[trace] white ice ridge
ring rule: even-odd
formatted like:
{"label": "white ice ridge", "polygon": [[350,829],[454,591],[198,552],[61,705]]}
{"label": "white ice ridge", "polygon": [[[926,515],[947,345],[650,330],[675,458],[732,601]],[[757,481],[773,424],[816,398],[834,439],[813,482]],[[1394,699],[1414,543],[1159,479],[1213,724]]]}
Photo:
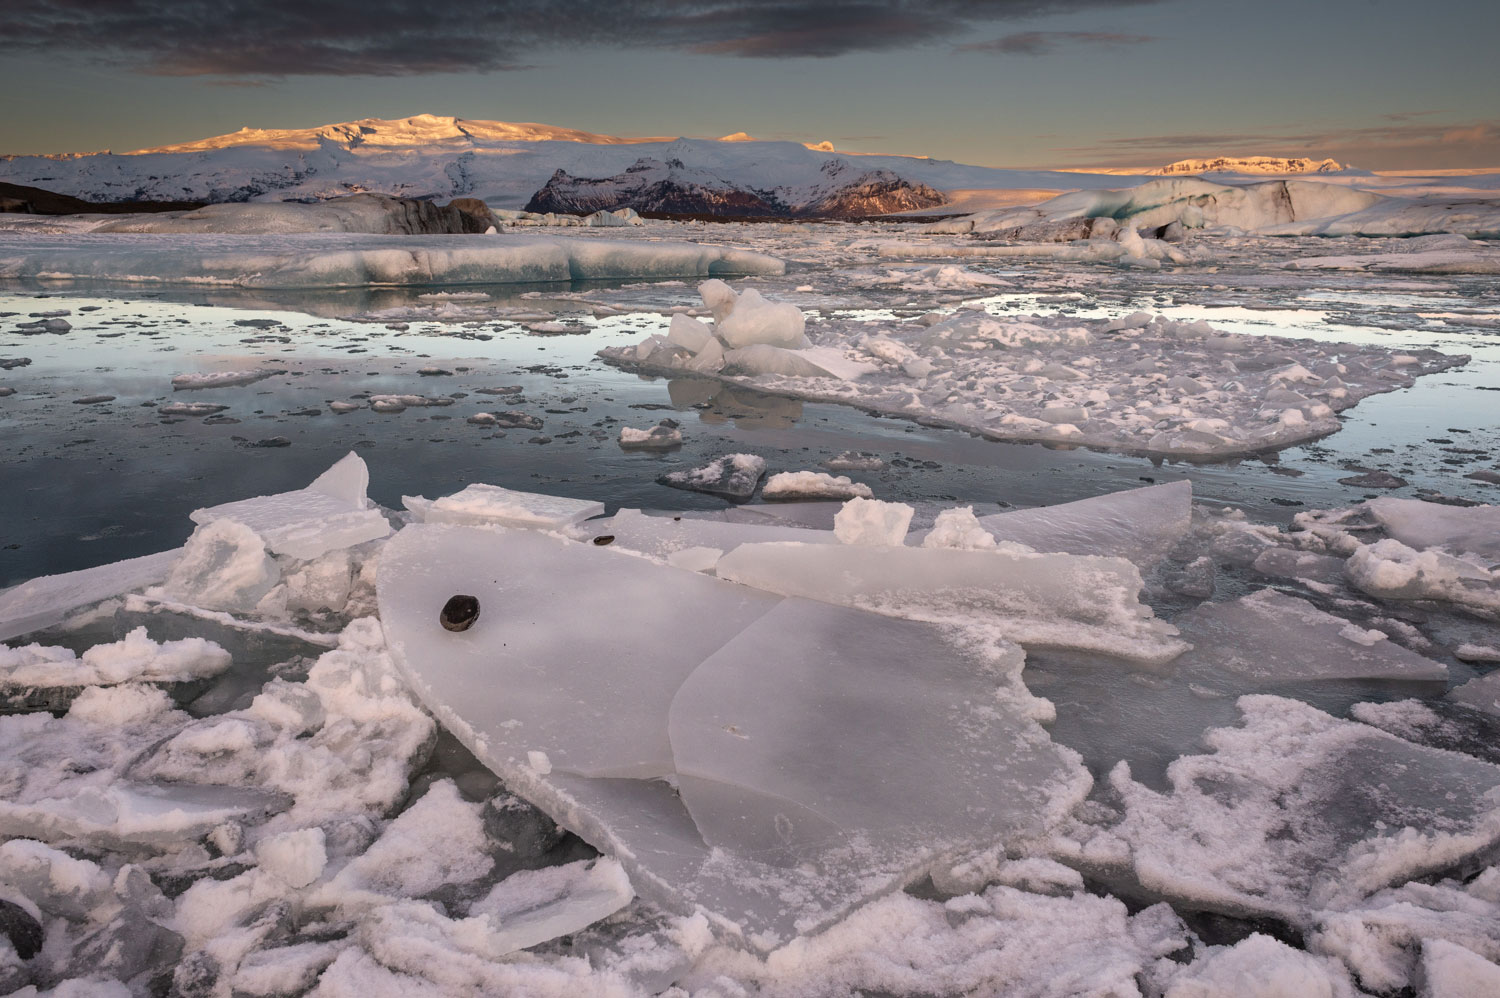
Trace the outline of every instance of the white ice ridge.
{"label": "white ice ridge", "polygon": [[391,525],[367,498],[368,469],[363,460],[351,451],[304,489],[243,500],[195,510],[189,515],[194,523],[204,526],[223,520],[237,522],[258,534],[269,553],[310,560],[342,548],[389,535]]}
{"label": "white ice ridge", "polygon": [[741,274],[778,275],[785,271],[782,261],[762,254],[724,247],[676,242],[620,241],[560,237],[390,236],[350,234],[290,234],[275,236],[165,235],[82,233],[63,236],[0,233],[0,280],[79,279],[129,283],[186,283],[270,289],[543,282],[594,279],[669,279]]}
{"label": "white ice ridge", "polygon": [[403,504],[418,522],[508,526],[559,529],[602,514],[605,508],[603,503],[521,491],[476,482],[453,495],[430,500],[420,497],[402,496]]}
{"label": "white ice ridge", "polygon": [[[1416,377],[1464,364],[1469,358],[1425,351],[1403,353],[1372,347],[1220,332],[1205,322],[1176,321],[1142,312],[1107,322],[1068,317],[1004,316],[965,309],[949,316],[904,322],[827,319],[805,327],[813,348],[793,349],[765,342],[728,351],[702,322],[692,335],[680,333],[677,318],[666,337],[654,333],[636,346],[605,348],[598,353],[605,361],[627,369],[659,374],[703,376],[795,398],[838,403],[970,431],[994,439],[1069,444],[1164,457],[1217,458],[1273,451],[1338,431],[1338,413],[1371,395],[1411,386]],[[721,281],[704,284],[705,302],[718,309],[738,307]]]}
{"label": "white ice ridge", "polygon": [[0,686],[25,687],[98,686],[132,682],[179,682],[214,676],[228,668],[231,656],[214,642],[197,637],[159,643],[148,638],[145,627],[137,627],[118,642],[94,645],[79,656],[68,648],[32,644],[18,648],[0,647]]}
{"label": "white ice ridge", "polygon": [[844,544],[833,547],[793,542],[745,543],[726,554],[715,567],[719,577],[775,593],[835,603],[893,616],[983,631],[1026,647],[1078,649],[1156,664],[1172,660],[1186,648],[1172,626],[1160,620],[1138,598],[1143,583],[1138,568],[1123,558],[1037,553],[1013,546],[993,551]]}
{"label": "white ice ridge", "polygon": [[[1072,753],[1053,744],[1006,685],[1022,665],[1020,649],[997,640],[983,659],[954,649],[937,628],[811,601],[790,600],[619,553],[612,544],[579,543],[527,530],[414,523],[388,542],[381,560],[378,605],[393,656],[424,703],[505,783],[624,864],[636,889],[672,909],[705,909],[714,921],[763,949],[828,924],[853,907],[918,875],[936,856],[992,844],[998,836],[1039,833],[1063,817],[1086,791],[1090,781]],[[467,631],[448,632],[437,614],[451,594],[476,596],[480,615]],[[903,767],[886,764],[894,745]],[[819,668],[805,667],[815,649]]]}

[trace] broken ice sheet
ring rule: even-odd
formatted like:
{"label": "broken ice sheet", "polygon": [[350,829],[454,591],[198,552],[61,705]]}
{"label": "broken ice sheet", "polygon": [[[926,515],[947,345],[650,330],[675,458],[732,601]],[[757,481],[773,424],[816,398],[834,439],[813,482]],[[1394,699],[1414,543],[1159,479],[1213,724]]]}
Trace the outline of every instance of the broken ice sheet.
{"label": "broken ice sheet", "polygon": [[570,532],[572,536],[603,545],[608,544],[666,559],[677,553],[696,548],[714,549],[721,553],[744,543],[771,541],[799,541],[830,544],[837,542],[832,531],[778,525],[768,519],[758,517],[759,523],[740,523],[697,517],[649,514],[633,509],[622,509],[613,516],[581,523]]}
{"label": "broken ice sheet", "polygon": [[[790,598],[727,643],[690,675],[671,705],[671,739],[682,797],[708,844],[781,866],[818,865],[821,854],[839,848],[872,853],[878,870],[894,855],[917,857],[970,841],[980,843],[1041,830],[1070,811],[1091,782],[1071,755],[997,690],[1006,672],[948,647],[938,628]],[[1009,645],[1010,666],[1019,669],[1019,650]]]}
{"label": "broken ice sheet", "polygon": [[744,502],[752,497],[766,468],[764,459],[754,454],[730,454],[720,457],[700,468],[670,472],[657,479],[660,483],[672,487],[714,495],[738,502]]}
{"label": "broken ice sheet", "polygon": [[351,451],[304,489],[236,501],[193,511],[189,517],[200,526],[224,519],[238,522],[261,536],[268,552],[308,561],[332,551],[389,535],[390,525],[366,497],[369,477],[366,463]]}
{"label": "broken ice sheet", "polygon": [[[1070,752],[1052,744],[1021,707],[997,695],[1020,663],[1017,651],[977,663],[948,646],[935,628],[805,601],[762,628],[757,622],[781,602],[771,596],[596,547],[529,532],[414,524],[389,543],[382,561],[379,604],[392,652],[419,694],[445,724],[513,789],[625,865],[637,890],[674,910],[704,909],[720,925],[764,947],[828,924],[872,895],[901,886],[940,851],[991,844],[997,833],[1040,830],[1084,794],[1090,781]],[[808,717],[784,688],[766,691],[761,707],[774,722],[778,704],[786,709],[785,749],[806,764],[805,778],[842,803],[835,815],[851,825],[832,840],[801,839],[800,867],[785,851],[751,855],[714,799],[712,784],[736,795],[738,785],[705,778],[743,770],[748,783],[757,764],[740,765],[709,746],[676,747],[677,729],[697,719],[697,708],[672,708],[672,742],[667,708],[687,693],[735,697],[735,682],[770,683],[799,676],[815,700],[837,699],[868,670],[898,702],[927,704],[897,726],[918,753],[907,780],[955,786],[946,769],[971,767],[975,752],[1006,769],[986,776],[1017,794],[970,822],[968,794],[941,832],[894,827],[914,813],[910,805],[882,819],[854,798],[884,764],[873,751],[844,751],[840,771],[818,763],[820,741],[838,733],[798,727],[792,717]],[[477,595],[482,610],[475,626],[458,634],[441,629],[436,612],[454,590]],[[774,788],[759,797],[750,841],[779,831],[776,813],[808,811]],[[845,724],[878,736],[891,703],[865,702]],[[838,650],[840,668],[821,672],[808,657],[823,641]],[[880,658],[880,637],[902,636],[901,655]],[[769,643],[782,661],[767,670],[760,647]],[[688,809],[702,809],[707,839]],[[680,797],[667,780],[692,783]],[[560,627],[571,635],[564,645],[555,640]]]}
{"label": "broken ice sheet", "polygon": [[1174,664],[1182,677],[1264,685],[1335,679],[1380,679],[1441,682],[1448,678],[1448,667],[1397,645],[1383,633],[1326,613],[1304,600],[1266,588],[1232,601],[1206,604],[1173,619],[1185,639],[1195,646]]}
{"label": "broken ice sheet", "polygon": [[[666,718],[671,701],[683,679],[709,654],[778,602],[777,597],[661,566],[602,547],[563,540],[531,531],[414,523],[397,534],[383,551],[379,581],[380,614],[395,653],[431,705],[457,711],[468,725],[484,733],[490,755],[523,761],[541,752],[552,767],[588,776],[660,777],[673,772]],[[437,614],[455,593],[476,596],[481,610],[474,626],[460,633],[442,631]]]}
{"label": "broken ice sheet", "polygon": [[0,640],[5,640],[48,627],[63,620],[73,611],[97,604],[107,599],[158,584],[164,580],[182,553],[180,549],[163,552],[68,573],[37,578],[0,592]]}
{"label": "broken ice sheet", "polygon": [[1056,552],[1123,557],[1144,568],[1163,559],[1186,533],[1191,521],[1192,499],[1191,481],[1184,481],[1124,491],[1058,505],[979,516],[979,523],[998,540],[1025,544],[1040,552]]}
{"label": "broken ice sheet", "polygon": [[1107,866],[1126,862],[1140,886],[1181,906],[1239,916],[1267,915],[1304,927],[1316,910],[1347,910],[1381,888],[1452,867],[1500,842],[1500,767],[1453,753],[1416,746],[1366,725],[1342,721],[1298,701],[1263,695],[1241,697],[1242,727],[1213,729],[1204,736],[1213,754],[1181,757],[1167,769],[1172,791],[1158,794],[1132,779],[1128,765],[1119,764],[1109,778],[1125,809],[1122,822],[1084,846],[1083,857]]}
{"label": "broken ice sheet", "polygon": [[1185,650],[1173,627],[1153,617],[1152,611],[1137,600],[1143,582],[1136,567],[1124,559],[1073,555],[845,545],[834,548],[790,542],[745,544],[722,557],[716,570],[719,577],[772,592],[836,603],[896,616],[984,629],[996,636],[1027,646],[1088,650],[1146,662],[1166,662]]}
{"label": "broken ice sheet", "polygon": [[559,529],[604,513],[604,503],[514,490],[476,482],[453,495],[430,500],[420,497],[403,497],[403,504],[419,522],[481,525],[486,524],[547,529]]}

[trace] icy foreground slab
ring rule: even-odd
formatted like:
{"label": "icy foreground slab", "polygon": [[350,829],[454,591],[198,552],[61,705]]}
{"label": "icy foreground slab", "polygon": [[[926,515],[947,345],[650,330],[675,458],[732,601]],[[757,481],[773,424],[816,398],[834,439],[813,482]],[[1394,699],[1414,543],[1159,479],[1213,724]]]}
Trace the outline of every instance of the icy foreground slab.
{"label": "icy foreground slab", "polygon": [[352,234],[217,235],[89,233],[54,235],[0,233],[0,278],[82,279],[129,283],[188,283],[272,289],[418,285],[449,285],[637,278],[687,278],[723,274],[779,275],[785,271],[783,261],[762,254],[730,248],[677,242],[644,242],[507,235],[504,239],[468,235],[400,236]]}
{"label": "icy foreground slab", "polygon": [[1232,601],[1207,604],[1173,619],[1193,648],[1178,661],[1177,668],[1184,673],[1196,673],[1205,678],[1244,682],[1259,686],[1315,680],[1372,679],[1443,682],[1448,678],[1448,666],[1414,653],[1388,639],[1383,632],[1362,627],[1319,610],[1308,602],[1267,588]]}
{"label": "icy foreground slab", "polygon": [[[1086,770],[1000,693],[1020,664],[1019,649],[1001,644],[1003,660],[975,662],[947,645],[939,628],[812,602],[790,601],[620,553],[611,545],[571,542],[535,532],[419,524],[403,529],[385,548],[379,587],[382,620],[395,662],[439,719],[512,789],[622,863],[637,891],[674,911],[704,910],[719,925],[760,949],[826,926],[869,898],[907,883],[941,854],[987,847],[1009,832],[1038,832],[1082,798],[1090,783]],[[710,708],[735,712],[726,722],[754,731],[752,750],[780,752],[796,766],[777,780],[774,760],[723,742]],[[463,633],[443,630],[436,612],[455,591],[478,596],[480,619]],[[916,756],[895,768],[868,740],[907,745]],[[843,823],[830,830],[827,819],[802,823],[814,806]],[[973,786],[995,788],[983,805],[975,805]],[[866,684],[866,695],[850,697],[851,684]],[[843,703],[837,716],[816,706]],[[831,743],[846,744],[825,761]]]}
{"label": "icy foreground slab", "polygon": [[403,503],[419,522],[481,525],[494,524],[503,526],[559,529],[604,513],[604,503],[514,490],[476,482],[455,494],[434,500],[403,496]]}
{"label": "icy foreground slab", "polygon": [[[682,798],[708,845],[784,867],[817,866],[833,848],[869,853],[877,870],[902,856],[923,856],[943,846],[990,842],[1020,833],[1035,833],[1064,816],[1085,792],[1089,781],[1071,755],[997,692],[998,675],[988,664],[957,653],[929,626],[790,598],[725,645],[690,676],[672,703],[670,730]],[[1019,671],[1020,650],[1009,647],[1013,667]]]}
{"label": "icy foreground slab", "polygon": [[[1347,910],[1377,890],[1450,867],[1500,842],[1500,767],[1459,754],[1417,746],[1365,725],[1342,721],[1297,701],[1257,694],[1239,699],[1244,726],[1212,730],[1204,737],[1214,754],[1180,758],[1167,769],[1173,792],[1160,794],[1134,781],[1122,762],[1109,777],[1125,808],[1125,819],[1104,836],[1119,838],[1141,885],[1188,907],[1240,915],[1268,915],[1302,926],[1319,910]],[[1100,842],[1099,856],[1111,851]]]}
{"label": "icy foreground slab", "polygon": [[1093,651],[1146,662],[1167,662],[1185,649],[1172,626],[1154,618],[1152,611],[1137,600],[1143,583],[1137,568],[1125,559],[1061,554],[1041,555],[996,551],[842,545],[837,547],[777,542],[743,545],[722,557],[716,569],[719,577],[772,592],[850,606],[892,616],[978,628],[1025,646]]}
{"label": "icy foreground slab", "polygon": [[[481,757],[599,777],[662,777],[674,770],[666,723],[671,700],[688,674],[721,645],[780,601],[776,597],[660,566],[604,548],[567,541],[530,531],[415,523],[396,534],[383,551],[378,589],[382,620],[397,660],[405,664],[417,689],[434,708],[449,707],[486,740]],[[442,630],[438,612],[457,593],[477,597],[480,608],[478,620],[462,633]]]}
{"label": "icy foreground slab", "polygon": [[1038,551],[1125,558],[1144,569],[1164,558],[1185,534],[1191,522],[1192,482],[1184,481],[1130,490],[1059,505],[980,516],[977,522],[998,540],[1024,544]]}
{"label": "icy foreground slab", "polygon": [[164,581],[181,554],[180,548],[59,575],[39,577],[0,592],[0,640],[6,640],[50,626],[63,620],[74,611],[126,593],[137,591]]}
{"label": "icy foreground slab", "polygon": [[333,550],[388,536],[391,526],[366,497],[369,478],[366,463],[352,452],[332,466],[305,489],[237,501],[192,511],[190,519],[201,526],[228,519],[244,525],[260,536],[269,552],[309,561]]}

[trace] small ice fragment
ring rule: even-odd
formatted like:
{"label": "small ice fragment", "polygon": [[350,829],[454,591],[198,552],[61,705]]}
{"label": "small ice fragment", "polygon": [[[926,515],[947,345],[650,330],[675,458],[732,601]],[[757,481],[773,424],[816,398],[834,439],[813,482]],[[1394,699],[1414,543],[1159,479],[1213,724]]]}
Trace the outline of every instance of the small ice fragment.
{"label": "small ice fragment", "polygon": [[260,535],[248,526],[234,519],[214,519],[197,528],[185,546],[182,555],[163,584],[164,594],[170,599],[207,609],[244,613],[252,612],[258,603],[280,581],[280,569],[268,552]]}
{"label": "small ice fragment", "polygon": [[321,876],[326,863],[325,834],[322,828],[316,827],[284,833],[259,841],[255,850],[257,862],[260,868],[269,872],[292,888],[302,888],[311,884]]}
{"label": "small ice fragment", "polygon": [[932,529],[922,537],[921,546],[928,548],[949,548],[963,550],[986,550],[998,547],[995,536],[985,529],[973,512],[972,505],[940,511]]}
{"label": "small ice fragment", "polygon": [[765,459],[753,454],[730,454],[718,458],[706,465],[695,469],[667,473],[658,480],[662,484],[686,490],[721,496],[734,502],[743,502],[751,498],[765,471]]}
{"label": "small ice fragment", "polygon": [[39,800],[26,803],[0,799],[0,836],[34,838],[50,842],[76,842],[102,848],[121,848],[131,844],[173,848],[201,838],[214,827],[230,821],[252,821],[286,808],[291,801],[285,795],[263,789],[177,783],[159,784],[117,780],[104,787],[86,787],[72,796]]}
{"label": "small ice fragment", "polygon": [[403,497],[403,503],[419,522],[483,525],[490,523],[508,526],[542,529],[559,529],[604,513],[604,503],[514,490],[482,483],[474,483],[455,494],[434,500],[417,497]]}
{"label": "small ice fragment", "polygon": [[763,488],[762,495],[764,499],[807,499],[846,500],[854,498],[873,498],[873,492],[866,484],[854,482],[846,476],[835,476],[820,472],[808,471],[784,472],[771,476]]}
{"label": "small ice fragment", "polygon": [[1163,558],[1186,532],[1190,522],[1192,491],[1189,480],[1116,493],[1059,505],[987,515],[977,519],[998,540],[1022,543],[1038,551],[1107,555],[1125,558],[1146,567]]}
{"label": "small ice fragment", "polygon": [[623,449],[656,450],[666,450],[681,446],[683,441],[681,432],[678,428],[659,425],[645,430],[622,426],[619,436],[619,446]]}
{"label": "small ice fragment", "polygon": [[625,871],[617,860],[604,857],[545,869],[516,872],[499,883],[469,908],[470,917],[485,916],[497,930],[489,942],[490,952],[496,956],[526,948],[580,930],[612,914],[629,904],[635,895]]}
{"label": "small ice fragment", "polygon": [[902,545],[915,510],[906,504],[856,497],[845,502],[835,517],[834,534],[842,544],[889,545]]}

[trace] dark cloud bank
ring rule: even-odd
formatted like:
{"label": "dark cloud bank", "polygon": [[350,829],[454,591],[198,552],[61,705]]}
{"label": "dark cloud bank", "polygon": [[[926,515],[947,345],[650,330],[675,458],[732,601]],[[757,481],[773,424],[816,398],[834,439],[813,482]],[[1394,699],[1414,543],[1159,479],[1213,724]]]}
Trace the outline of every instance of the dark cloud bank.
{"label": "dark cloud bank", "polygon": [[[819,3],[689,0],[577,0],[561,3],[532,0],[488,0],[467,4],[402,0],[11,0],[5,19],[6,45],[17,49],[107,58],[156,74],[190,76],[375,75],[391,76],[518,69],[533,63],[539,50],[556,52],[584,44],[667,49],[749,58],[828,57],[957,40],[1005,22],[1083,11],[1109,11],[1142,5],[1155,0],[825,0]],[[1117,44],[1147,40],[1140,36],[1089,32],[1030,32],[960,46],[961,50],[1011,54],[1038,54],[1067,43]]]}

